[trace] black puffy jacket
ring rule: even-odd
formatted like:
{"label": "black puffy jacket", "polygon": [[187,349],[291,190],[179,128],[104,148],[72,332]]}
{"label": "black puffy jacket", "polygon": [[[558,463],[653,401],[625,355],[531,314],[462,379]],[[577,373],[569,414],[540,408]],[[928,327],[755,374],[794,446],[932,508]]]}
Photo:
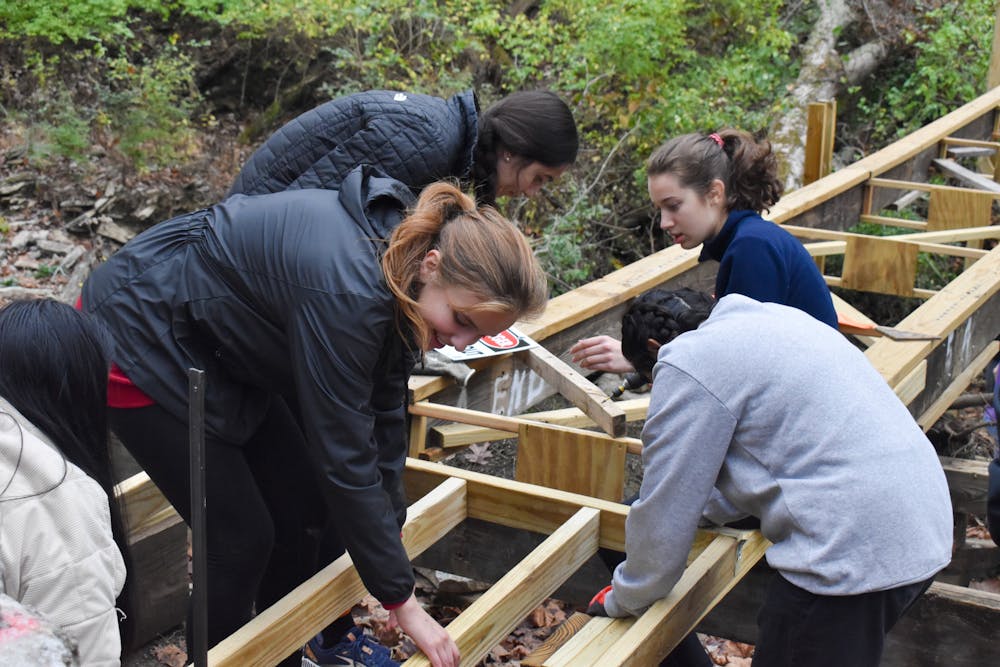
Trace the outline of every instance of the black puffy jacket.
{"label": "black puffy jacket", "polygon": [[397,327],[395,299],[383,280],[379,260],[382,241],[398,223],[413,196],[403,184],[359,168],[346,177],[340,190],[298,190],[258,196],[235,196],[216,206],[160,223],[140,234],[94,271],[83,288],[83,308],[105,321],[116,343],[114,360],[141,390],[181,420],[187,415],[187,367],[206,370],[206,426],[210,433],[228,442],[243,443],[257,428],[273,393],[295,397],[315,464],[326,476],[325,493],[338,518],[341,536],[368,590],[385,604],[405,601],[413,589],[412,569],[400,540],[400,525],[405,513],[401,481],[406,452],[405,408],[406,384],[414,359]]}
{"label": "black puffy jacket", "polygon": [[371,165],[416,191],[433,182],[444,179],[469,180],[478,133],[478,104],[472,90],[457,94],[446,100],[426,95],[389,91],[368,91],[334,99],[298,116],[271,135],[254,153],[239,173],[228,194],[257,194],[307,188],[338,189],[345,175],[362,163]]}

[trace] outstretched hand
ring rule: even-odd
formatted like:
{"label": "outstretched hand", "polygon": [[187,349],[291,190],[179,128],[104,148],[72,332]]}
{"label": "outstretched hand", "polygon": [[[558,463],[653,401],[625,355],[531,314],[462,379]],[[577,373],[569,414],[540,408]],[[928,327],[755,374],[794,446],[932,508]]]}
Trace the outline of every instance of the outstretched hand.
{"label": "outstretched hand", "polygon": [[444,628],[433,619],[420,605],[413,594],[402,606],[390,611],[388,625],[392,627],[399,626],[414,642],[430,661],[433,667],[459,667],[460,655],[457,645]]}
{"label": "outstretched hand", "polygon": [[603,335],[582,339],[570,348],[572,361],[587,370],[603,371],[623,374],[636,370],[624,357],[621,350],[621,342],[609,336]]}

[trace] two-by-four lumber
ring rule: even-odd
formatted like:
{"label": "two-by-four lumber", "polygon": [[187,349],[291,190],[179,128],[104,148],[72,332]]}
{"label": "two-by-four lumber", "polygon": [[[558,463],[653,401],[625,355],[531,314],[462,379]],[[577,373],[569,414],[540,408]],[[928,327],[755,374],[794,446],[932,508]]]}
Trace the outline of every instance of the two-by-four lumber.
{"label": "two-by-four lumber", "polygon": [[[413,415],[420,415],[436,419],[461,422],[491,429],[518,434],[522,425],[539,425],[539,422],[516,417],[511,417],[424,401],[420,401],[409,406],[409,412]],[[617,442],[623,443],[629,453],[641,453],[642,446],[640,440],[636,438],[625,437],[613,438],[606,436]],[[549,424],[550,428],[562,430],[584,436],[594,436],[594,432]]]}
{"label": "two-by-four lumber", "polygon": [[754,530],[739,537],[719,535],[690,563],[667,597],[657,601],[640,617],[620,619],[593,619],[543,663],[548,667],[568,667],[572,665],[656,665],[752,567],[762,556],[769,543]]}
{"label": "two-by-four lumber", "polygon": [[600,428],[613,437],[619,437],[625,434],[626,426],[626,416],[623,410],[607,395],[569,365],[542,347],[536,347],[517,353],[528,367],[556,389],[558,393],[568,400],[590,417]]}
{"label": "two-by-four lumber", "polygon": [[[320,630],[348,610],[364,596],[364,588],[349,556],[345,554],[316,574],[209,651],[209,665],[233,667],[270,667],[297,650]],[[422,552],[466,518],[467,483],[459,479],[447,479],[408,508],[407,521],[403,529],[403,542],[411,559]]]}
{"label": "two-by-four lumber", "polygon": [[[461,654],[461,665],[475,665],[522,620],[592,555],[597,552],[600,521],[600,510],[583,506],[505,576],[462,612],[446,628],[458,646]],[[423,667],[431,664],[423,654],[418,654],[403,663],[408,667]]]}
{"label": "two-by-four lumber", "polygon": [[961,395],[974,379],[1000,351],[1000,342],[992,341],[977,356],[962,372],[956,375],[950,384],[924,412],[917,420],[922,429],[926,431],[932,427],[944,412],[948,410],[956,398]]}
{"label": "two-by-four lumber", "polygon": [[[940,336],[939,340],[917,341],[894,341],[884,337],[866,350],[869,360],[891,386],[895,386],[936,347],[947,341],[948,336],[971,317],[977,310],[1000,290],[1000,247],[994,249],[940,290],[924,304],[896,325],[900,329]],[[981,349],[971,351],[977,355]]]}
{"label": "two-by-four lumber", "polygon": [[947,174],[964,182],[975,188],[995,193],[1000,193],[1000,185],[989,177],[965,168],[953,160],[948,158],[939,158],[934,160],[934,164]]}
{"label": "two-by-four lumber", "polygon": [[139,472],[116,485],[115,492],[123,508],[131,555],[129,576],[133,584],[134,608],[132,612],[133,642],[137,644],[150,641],[183,620],[187,608],[189,593],[188,583],[187,526],[145,472]]}
{"label": "two-by-four lumber", "polygon": [[[436,425],[430,429],[429,440],[432,445],[444,448],[459,447],[482,442],[511,438],[517,436],[507,431],[460,423]],[[594,421],[578,408],[572,407],[516,415],[517,419],[578,428],[594,426]],[[638,398],[617,401],[616,405],[624,411],[627,423],[645,419],[648,410],[649,396],[643,396]]]}

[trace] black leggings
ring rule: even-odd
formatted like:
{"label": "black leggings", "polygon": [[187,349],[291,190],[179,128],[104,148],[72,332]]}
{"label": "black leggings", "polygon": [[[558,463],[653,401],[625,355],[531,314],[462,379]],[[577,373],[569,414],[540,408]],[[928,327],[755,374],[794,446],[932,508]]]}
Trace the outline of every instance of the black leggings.
{"label": "black leggings", "polygon": [[[326,512],[314,466],[309,466],[302,431],[286,402],[276,397],[258,431],[245,443],[237,444],[206,435],[205,451],[208,614],[207,643],[212,647],[251,619],[255,611],[267,608],[319,569],[320,542],[326,560],[334,558],[344,551],[335,538],[323,539]],[[190,525],[190,503],[188,425],[155,405],[143,408],[110,410],[110,423],[118,437],[182,517]],[[191,617],[189,608],[187,637],[190,643]],[[297,653],[286,664],[299,665]]]}

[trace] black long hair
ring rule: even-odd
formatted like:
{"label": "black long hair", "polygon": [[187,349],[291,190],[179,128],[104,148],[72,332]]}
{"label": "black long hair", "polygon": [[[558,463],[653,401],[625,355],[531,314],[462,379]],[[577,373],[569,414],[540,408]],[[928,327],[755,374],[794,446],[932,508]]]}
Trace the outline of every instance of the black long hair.
{"label": "black long hair", "polygon": [[656,352],[649,350],[647,342],[651,339],[665,345],[681,334],[696,329],[710,314],[716,300],[708,294],[687,288],[675,290],[656,289],[645,292],[635,299],[623,315],[622,326],[622,354],[645,378],[650,379],[657,357]]}
{"label": "black long hair", "polygon": [[560,167],[572,164],[576,158],[579,146],[578,132],[571,110],[559,96],[549,90],[533,90],[512,93],[493,104],[482,113],[478,122],[478,137],[475,151],[473,171],[477,201],[483,204],[493,204],[496,196],[497,178],[496,169],[499,154],[504,150],[530,162],[537,162],[550,167]]}
{"label": "black long hair", "polygon": [[[131,562],[123,513],[114,493],[114,478],[108,446],[107,387],[111,340],[97,321],[68,305],[51,299],[36,299],[13,302],[0,309],[0,395],[49,438],[67,460],[78,467],[98,483],[108,496],[113,537],[125,561],[128,575]],[[129,576],[116,604],[126,613],[126,620],[120,624],[123,652],[131,642],[131,624],[128,619],[131,609]]]}

